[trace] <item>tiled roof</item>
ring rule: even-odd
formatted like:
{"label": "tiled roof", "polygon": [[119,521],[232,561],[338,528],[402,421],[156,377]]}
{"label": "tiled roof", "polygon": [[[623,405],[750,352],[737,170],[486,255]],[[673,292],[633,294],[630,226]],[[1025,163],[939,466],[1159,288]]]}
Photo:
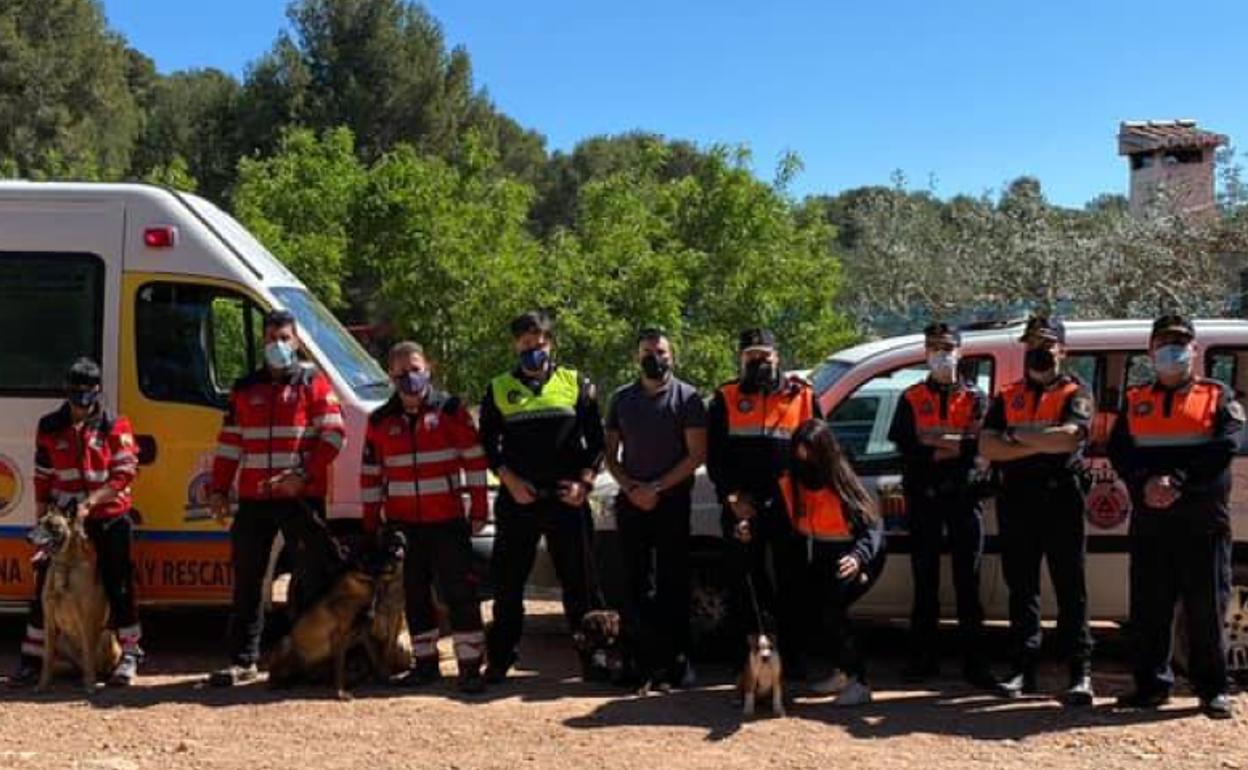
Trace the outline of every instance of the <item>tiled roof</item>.
{"label": "tiled roof", "polygon": [[1194,120],[1171,120],[1169,121],[1125,121],[1121,123],[1118,138],[1120,156],[1171,148],[1211,148],[1227,143],[1227,136],[1199,129]]}

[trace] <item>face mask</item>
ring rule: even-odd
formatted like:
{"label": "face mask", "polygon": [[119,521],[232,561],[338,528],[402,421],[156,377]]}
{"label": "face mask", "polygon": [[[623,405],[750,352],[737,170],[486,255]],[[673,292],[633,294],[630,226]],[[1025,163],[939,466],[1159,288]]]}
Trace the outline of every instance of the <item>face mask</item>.
{"label": "face mask", "polygon": [[1158,374],[1169,377],[1184,375],[1189,371],[1192,360],[1192,351],[1187,345],[1169,344],[1157,348],[1153,354],[1153,362],[1154,368]]}
{"label": "face mask", "polygon": [[775,370],[773,364],[769,361],[758,359],[753,359],[746,364],[741,380],[741,389],[747,393],[772,390],[775,380]]}
{"label": "face mask", "polygon": [[664,381],[671,370],[671,363],[665,359],[660,359],[656,354],[646,354],[641,361],[641,366],[645,377],[650,380],[655,381]]}
{"label": "face mask", "polygon": [[1056,366],[1056,358],[1053,351],[1045,349],[1031,349],[1026,352],[1025,359],[1025,365],[1028,370],[1042,373],[1052,371]]}
{"label": "face mask", "polygon": [[540,348],[536,348],[522,351],[519,356],[521,368],[526,371],[533,372],[540,372],[545,371],[550,358],[548,352]]}
{"label": "face mask", "polygon": [[431,379],[428,372],[421,370],[411,370],[397,378],[396,381],[398,388],[403,394],[410,396],[424,396],[430,385]]}
{"label": "face mask", "polygon": [[89,408],[95,405],[98,401],[100,396],[100,392],[96,390],[75,390],[70,392],[68,399],[69,403],[80,408]]}
{"label": "face mask", "polygon": [[929,369],[936,380],[942,382],[949,383],[955,380],[958,357],[955,352],[943,351],[929,354],[927,360]]}
{"label": "face mask", "polygon": [[282,370],[292,367],[296,361],[295,349],[290,343],[283,340],[277,340],[266,344],[264,351],[266,362],[271,368]]}
{"label": "face mask", "polygon": [[796,461],[796,475],[800,483],[805,487],[809,489],[820,489],[828,486],[828,482],[827,475],[819,465],[808,461]]}

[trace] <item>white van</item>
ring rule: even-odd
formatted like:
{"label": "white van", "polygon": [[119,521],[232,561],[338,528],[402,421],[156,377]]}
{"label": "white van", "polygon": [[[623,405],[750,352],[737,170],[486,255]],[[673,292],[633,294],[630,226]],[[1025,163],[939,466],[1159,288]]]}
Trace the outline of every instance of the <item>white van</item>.
{"label": "white van", "polygon": [[141,451],[141,467],[133,494],[139,519],[135,548],[139,595],[144,603],[227,603],[231,595],[228,532],[209,518],[205,504],[212,454],[231,382],[262,362],[262,315],[277,306],[295,313],[310,357],[325,372],[342,403],[348,431],[348,445],[335,464],[330,493],[330,515],[339,519],[359,517],[359,450],[367,414],[390,394],[387,375],[312,295],[236,221],[203,198],[148,185],[4,182],[0,183],[0,603],[26,600],[34,589],[24,535],[33,521],[33,443],[38,418],[61,404],[63,375],[74,358],[88,354],[103,365],[106,404],[132,418]]}
{"label": "white van", "polygon": [[[889,556],[878,584],[854,607],[859,616],[887,619],[908,618],[912,598],[905,505],[901,492],[901,457],[887,435],[902,391],[927,376],[922,335],[912,335],[871,342],[832,354],[810,374],[822,410],[844,446],[852,453],[857,471],[880,498],[885,515]],[[1066,371],[1079,375],[1091,387],[1098,405],[1088,461],[1094,481],[1087,503],[1087,570],[1090,614],[1095,620],[1125,621],[1128,616],[1128,521],[1132,502],[1104,456],[1105,444],[1125,387],[1150,380],[1151,366],[1146,352],[1151,320],[1068,322]],[[1248,451],[1235,461],[1232,512],[1234,539],[1234,589],[1227,617],[1230,663],[1235,671],[1248,673]],[[1021,323],[963,332],[963,377],[975,380],[986,393],[994,393],[1024,375]],[[1248,393],[1248,320],[1209,320],[1196,322],[1198,371],[1232,385],[1242,402]],[[719,547],[719,509],[711,483],[702,470],[695,485],[693,530],[700,558],[696,559],[695,589],[700,603],[722,609],[722,599],[715,597],[714,557]],[[986,518],[986,556],[982,566],[981,596],[988,619],[1008,619],[1008,596],[1000,565],[995,509],[989,500]],[[599,527],[612,530],[610,507],[614,486],[605,481],[597,491]],[[951,613],[955,604],[948,557],[942,566],[941,606]],[[1053,617],[1056,607],[1046,573],[1042,603],[1045,614]]]}

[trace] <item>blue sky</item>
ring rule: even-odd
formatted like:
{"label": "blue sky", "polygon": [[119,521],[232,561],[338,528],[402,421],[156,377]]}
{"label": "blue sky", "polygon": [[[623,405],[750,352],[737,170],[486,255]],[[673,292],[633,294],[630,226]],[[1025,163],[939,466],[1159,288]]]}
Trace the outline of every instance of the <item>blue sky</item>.
{"label": "blue sky", "polygon": [[[813,2],[679,0],[614,3],[580,0],[483,1],[435,0],[425,4],[443,24],[448,41],[470,50],[477,80],[506,113],[546,135],[551,149],[567,149],[586,136],[640,128],[700,142],[746,143],[753,150],[757,173],[768,180],[784,150],[796,151],[806,164],[793,192],[834,192],[859,185],[887,183],[892,170],[901,168],[915,187],[934,183],[938,195],[986,192],[1021,174],[1038,175],[1050,200],[1077,207],[1100,192],[1126,192],[1126,163],[1117,156],[1114,138],[1119,120],[1192,117],[1248,147],[1248,58],[1241,52],[1248,23],[1248,3],[1052,2],[1043,3],[935,1]],[[157,0],[103,0],[111,24],[164,71],[213,66],[241,76],[285,24],[285,0],[216,0],[210,3]]]}

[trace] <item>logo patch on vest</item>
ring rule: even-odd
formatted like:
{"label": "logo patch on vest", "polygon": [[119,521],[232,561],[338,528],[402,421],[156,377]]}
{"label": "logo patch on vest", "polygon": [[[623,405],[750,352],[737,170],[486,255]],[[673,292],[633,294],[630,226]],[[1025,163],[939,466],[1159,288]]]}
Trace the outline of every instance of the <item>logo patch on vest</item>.
{"label": "logo patch on vest", "polygon": [[935,412],[935,408],[934,404],[930,401],[924,401],[921,406],[920,411],[923,415],[930,415]]}
{"label": "logo patch on vest", "polygon": [[1145,417],[1151,414],[1153,410],[1153,403],[1145,401],[1136,405],[1135,410],[1136,416]]}
{"label": "logo patch on vest", "polygon": [[400,435],[402,431],[399,426],[395,425],[390,427],[388,431],[388,435],[393,437]]}
{"label": "logo patch on vest", "polygon": [[1020,410],[1025,408],[1026,403],[1024,395],[1020,393],[1015,396],[1011,403],[1011,408],[1015,410]]}
{"label": "logo patch on vest", "polygon": [[741,399],[738,403],[737,407],[739,412],[744,413],[750,413],[753,409],[753,402],[749,399]]}
{"label": "logo patch on vest", "polygon": [[439,424],[439,416],[437,412],[430,412],[425,415],[424,419],[424,423],[427,430],[436,430]]}
{"label": "logo patch on vest", "polygon": [[523,394],[517,390],[509,390],[506,395],[507,403],[514,405],[519,404],[523,397]]}

